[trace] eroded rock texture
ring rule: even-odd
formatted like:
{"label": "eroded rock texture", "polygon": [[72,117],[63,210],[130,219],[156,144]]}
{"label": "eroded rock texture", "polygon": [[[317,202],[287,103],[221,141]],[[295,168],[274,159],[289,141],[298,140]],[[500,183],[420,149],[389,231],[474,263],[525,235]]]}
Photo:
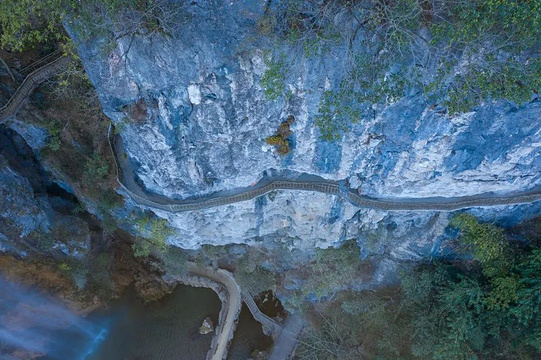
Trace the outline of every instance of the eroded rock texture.
{"label": "eroded rock texture", "polygon": [[[349,47],[361,47],[361,38],[335,46],[330,50],[308,58],[291,46],[275,42],[257,32],[257,23],[264,13],[265,2],[248,1],[196,1],[186,8],[192,19],[180,24],[171,37],[153,36],[119,39],[111,53],[104,54],[100,40],[82,40],[71,30],[86,69],[100,96],[104,110],[120,130],[130,159],[141,182],[148,191],[175,198],[205,195],[216,191],[248,186],[259,180],[267,169],[285,170],[313,174],[329,179],[348,179],[350,185],[367,195],[384,198],[405,197],[448,197],[480,194],[489,192],[502,193],[531,189],[541,185],[541,103],[533,102],[519,107],[505,102],[487,104],[461,116],[451,117],[432,108],[427,99],[414,91],[398,101],[376,109],[375,116],[365,118],[340,140],[332,142],[323,141],[314,120],[324,90],[336,90],[345,73]],[[441,252],[442,235],[449,218],[449,213],[388,213],[356,208],[330,196],[310,193],[280,192],[273,201],[265,198],[220,208],[180,214],[157,213],[179,230],[170,241],[178,246],[193,248],[205,243],[218,244],[237,242],[279,241],[285,237],[294,239],[294,246],[327,246],[345,239],[356,238],[366,253],[389,253],[393,258],[409,259]],[[287,68],[284,84],[287,95],[270,102],[259,81],[267,67],[265,59],[269,51],[284,58]],[[290,114],[294,117],[291,154],[281,157],[265,141]],[[482,218],[495,220],[510,215],[514,222],[539,210],[539,204],[476,211]],[[339,26],[355,28],[346,14],[338,14],[336,22]]]}

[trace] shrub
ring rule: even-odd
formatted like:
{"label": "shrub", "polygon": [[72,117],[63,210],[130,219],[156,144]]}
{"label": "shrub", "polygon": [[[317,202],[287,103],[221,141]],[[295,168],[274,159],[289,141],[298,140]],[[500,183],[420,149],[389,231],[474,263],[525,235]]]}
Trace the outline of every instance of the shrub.
{"label": "shrub", "polygon": [[188,253],[184,250],[174,246],[172,246],[167,249],[158,253],[159,259],[161,260],[156,263],[157,267],[164,272],[175,275],[179,275],[181,276],[186,274],[188,269],[187,267],[187,263],[189,259]]}
{"label": "shrub", "polygon": [[166,241],[168,237],[174,233],[173,229],[168,227],[168,222],[166,219],[156,218],[151,221],[150,225],[150,229],[152,242],[157,248],[164,251],[167,247]]}
{"label": "shrub", "polygon": [[174,230],[168,227],[168,221],[165,219],[154,217],[148,214],[136,219],[134,225],[139,234],[144,238],[137,242],[132,247],[138,256],[148,256],[152,247],[156,248],[159,251],[167,251],[167,245],[166,241],[168,237],[174,233]]}
{"label": "shrub", "polygon": [[57,132],[53,132],[51,131],[49,136],[47,140],[47,148],[54,152],[55,152],[61,149],[62,143],[61,139]]}
{"label": "shrub", "polygon": [[89,37],[96,36],[106,40],[105,45],[112,43],[111,34],[115,34],[116,38],[142,36],[150,36],[156,32],[169,37],[177,25],[189,19],[189,15],[183,10],[183,1],[159,0],[96,0],[88,2],[73,0],[3,0],[0,4],[0,24],[2,28],[1,40],[3,47],[9,47],[15,50],[22,50],[26,48],[49,42],[64,41],[68,38],[63,29],[62,22],[67,20],[72,27],[78,29],[81,35]]}
{"label": "shrub", "polygon": [[285,93],[285,81],[287,72],[285,56],[281,53],[276,56],[276,58],[267,54],[264,55],[264,62],[267,67],[261,78],[260,83],[264,90],[267,99],[273,101],[277,99]]}
{"label": "shrub", "polygon": [[62,0],[4,0],[0,2],[0,24],[2,29],[1,38],[1,43],[2,47],[20,51],[26,48],[49,42],[56,41],[67,38],[63,29],[61,22],[74,7],[77,2],[74,0],[60,1]]}
{"label": "shrub", "polygon": [[507,255],[508,247],[507,242],[502,229],[492,224],[481,224],[474,216],[465,213],[452,217],[450,225],[458,227],[461,232],[461,238],[465,246],[462,250],[473,255],[474,259],[478,261],[483,269],[484,274],[490,277],[494,277],[506,274],[510,267]]}
{"label": "shrub", "polygon": [[90,159],[88,159],[85,165],[83,176],[83,180],[86,186],[90,188],[94,188],[98,184],[99,184],[105,180],[109,173],[110,168],[107,162],[101,158],[99,154],[94,153]]}
{"label": "shrub", "polygon": [[272,35],[274,32],[277,21],[274,13],[270,11],[267,11],[257,22],[257,29],[260,34],[265,35]]}
{"label": "shrub", "polygon": [[251,294],[255,296],[260,293],[267,290],[275,290],[276,284],[276,275],[272,272],[264,268],[261,265],[250,262],[247,255],[238,262],[235,272],[235,277],[242,287],[248,290]]}
{"label": "shrub", "polygon": [[151,244],[145,239],[138,238],[136,242],[132,244],[132,248],[134,253],[134,256],[139,257],[147,257],[150,255],[151,251]]}
{"label": "shrub", "polygon": [[275,147],[276,151],[281,155],[287,155],[291,151],[290,146],[290,142],[288,139],[292,132],[290,129],[290,125],[294,122],[294,116],[289,116],[287,120],[281,123],[275,134],[268,137],[265,140],[266,143]]}

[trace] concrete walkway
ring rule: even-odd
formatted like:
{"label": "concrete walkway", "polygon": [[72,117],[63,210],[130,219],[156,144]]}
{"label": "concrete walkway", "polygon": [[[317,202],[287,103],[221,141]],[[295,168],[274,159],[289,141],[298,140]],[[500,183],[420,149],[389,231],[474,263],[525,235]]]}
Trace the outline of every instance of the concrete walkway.
{"label": "concrete walkway", "polygon": [[283,327],[278,323],[261,312],[255,303],[250,293],[246,290],[242,290],[231,273],[222,269],[216,269],[209,267],[201,267],[194,263],[188,262],[188,272],[192,275],[207,278],[221,285],[226,292],[226,298],[223,304],[220,314],[220,322],[216,330],[216,334],[212,341],[211,348],[207,355],[207,360],[222,360],[226,358],[229,345],[233,337],[237,321],[241,310],[242,300],[246,303],[250,311],[254,317],[276,339],[272,352],[268,360],[289,360],[297,344],[298,338],[303,327],[304,323],[301,317],[297,315],[290,315],[287,319]]}
{"label": "concrete walkway", "polygon": [[[240,287],[230,272],[220,269],[216,270],[212,268],[208,267],[203,268],[194,263],[188,263],[188,272],[192,275],[208,278],[223,286],[226,293],[226,300],[222,307],[222,311],[226,310],[223,316],[224,320],[220,322],[216,330],[216,335],[212,342],[210,351],[207,355],[207,360],[222,360],[226,358],[229,344],[233,337],[236,326],[237,320],[241,310],[242,300]],[[222,313],[219,317],[222,318]]]}
{"label": "concrete walkway", "polygon": [[117,166],[119,183],[130,197],[138,204],[171,212],[191,211],[226,205],[249,200],[262,196],[272,191],[279,190],[311,191],[334,195],[341,197],[358,207],[389,211],[449,211],[474,207],[486,207],[530,203],[541,200],[541,188],[530,191],[499,196],[491,194],[483,194],[474,196],[451,198],[412,198],[378,199],[359,195],[344,186],[338,181],[327,180],[313,176],[308,180],[276,178],[265,178],[252,187],[240,189],[223,194],[218,193],[196,199],[176,200],[153,194],[146,194],[135,181],[135,174],[126,156],[115,155],[124,153],[122,141],[119,137],[114,135],[110,128],[109,135],[109,141]]}
{"label": "concrete walkway", "polygon": [[297,345],[300,334],[304,326],[304,321],[299,315],[293,314],[287,318],[283,329],[278,339],[275,343],[272,351],[268,360],[289,360],[292,356],[295,349]]}

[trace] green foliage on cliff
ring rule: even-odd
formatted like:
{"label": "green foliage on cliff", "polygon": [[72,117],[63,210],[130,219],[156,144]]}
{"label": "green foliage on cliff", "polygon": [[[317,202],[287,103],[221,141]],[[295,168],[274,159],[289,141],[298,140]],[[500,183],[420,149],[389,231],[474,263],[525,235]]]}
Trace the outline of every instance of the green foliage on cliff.
{"label": "green foliage on cliff", "polygon": [[301,269],[296,270],[294,276],[301,278],[302,284],[298,290],[288,296],[284,305],[285,307],[297,310],[306,305],[306,300],[309,298],[321,299],[327,297],[332,297],[342,289],[348,288],[354,284],[359,282],[363,275],[371,269],[371,264],[367,261],[360,260],[360,250],[355,241],[351,240],[345,242],[338,248],[331,247],[324,249],[316,249],[313,261],[304,265]]}
{"label": "green foliage on cliff", "polygon": [[85,165],[83,176],[83,180],[87,186],[95,186],[95,184],[99,183],[104,181],[109,173],[109,167],[108,163],[101,158],[98,153],[94,153],[91,158],[88,159]]}
{"label": "green foliage on cliff", "polygon": [[272,101],[276,100],[285,93],[285,86],[284,82],[287,74],[286,61],[283,54],[274,55],[266,54],[264,56],[264,62],[267,67],[262,76],[260,83],[264,90],[266,98]]}
{"label": "green foliage on cliff", "polygon": [[318,114],[315,118],[315,123],[319,128],[323,139],[329,141],[340,139],[343,134],[348,131],[350,125],[361,121],[361,111],[358,107],[358,103],[356,98],[356,94],[351,91],[341,89],[337,92],[329,91],[324,92],[318,108]]}
{"label": "green foliage on cliff", "polygon": [[183,9],[183,2],[166,0],[95,0],[91,1],[65,0],[3,0],[0,4],[1,47],[19,51],[34,47],[39,44],[64,41],[68,39],[62,24],[66,22],[87,36],[109,37],[111,35],[116,39],[128,36],[146,36],[157,33],[167,36],[171,35],[173,28],[190,18]]}
{"label": "green foliage on cliff", "polygon": [[65,37],[61,22],[70,11],[73,11],[76,1],[70,0],[3,0],[0,4],[0,14],[1,44],[3,48],[8,47],[14,50],[22,50],[27,47],[31,47],[41,43],[63,40]]}
{"label": "green foliage on cliff", "polygon": [[133,244],[132,245],[132,249],[135,257],[147,257],[151,254],[152,250],[152,246],[150,242],[145,239],[141,238],[137,238],[135,243]]}
{"label": "green foliage on cliff", "polygon": [[[408,94],[423,92],[433,104],[445,106],[450,115],[468,111],[484,102],[507,99],[519,105],[529,101],[533,93],[541,92],[541,59],[539,49],[541,34],[541,0],[519,1],[493,0],[423,1],[419,0],[391,1],[374,0],[361,2],[336,0],[316,3],[300,0],[290,0],[279,9],[267,11],[263,17],[267,36],[274,36],[278,46],[299,49],[297,56],[312,56],[331,51],[336,46],[349,46],[347,68],[341,79],[331,79],[335,85],[321,97],[319,111],[316,121],[325,140],[333,140],[341,137],[353,124],[375,114],[369,111],[352,112],[351,109],[369,109],[375,104],[389,104]],[[350,85],[344,90],[343,81]],[[278,92],[273,94],[273,98],[280,96]]]}
{"label": "green foliage on cliff", "polygon": [[135,215],[134,216],[132,224],[139,235],[136,240],[132,247],[135,257],[145,257],[149,256],[153,249],[163,253],[168,249],[167,238],[174,234],[174,230],[168,226],[168,221],[165,219],[159,218],[151,213],[147,213],[139,216]]}
{"label": "green foliage on cliff", "polygon": [[530,100],[533,94],[541,90],[541,59],[522,59],[511,55],[506,61],[493,61],[489,58],[483,66],[471,65],[464,69],[464,73],[456,76],[448,89],[447,98],[444,102],[450,114],[454,114],[467,111],[486,100],[497,100],[506,99],[520,105]]}
{"label": "green foliage on cliff", "polygon": [[465,213],[454,217],[451,221],[450,225],[460,228],[462,234],[461,239],[466,248],[464,252],[471,253],[476,260],[480,263],[486,276],[492,277],[507,273],[510,264],[506,255],[507,241],[502,229],[492,224],[480,224],[474,216]]}
{"label": "green foliage on cliff", "polygon": [[471,255],[472,259],[450,262],[438,261],[405,269],[399,289],[381,288],[374,292],[348,293],[338,295],[332,304],[317,306],[316,318],[318,326],[306,332],[296,353],[299,359],[327,359],[331,358],[350,359],[366,358],[372,359],[536,359],[541,355],[541,234],[537,233],[529,238],[528,244],[511,242],[501,229],[491,224],[480,223],[470,215],[462,214],[453,219],[452,226],[457,226],[460,231],[461,250]]}
{"label": "green foliage on cliff", "polygon": [[264,268],[259,264],[255,264],[245,257],[239,261],[234,274],[236,279],[241,286],[255,296],[264,291],[271,290],[275,291],[276,281],[276,274]]}
{"label": "green foliage on cliff", "polygon": [[303,292],[307,294],[313,293],[318,298],[328,295],[330,290],[345,287],[360,274],[362,263],[360,259],[360,251],[358,246],[355,241],[347,241],[337,248],[331,247],[324,249],[317,249],[315,260],[311,267],[311,276],[307,279],[307,283],[303,288]]}

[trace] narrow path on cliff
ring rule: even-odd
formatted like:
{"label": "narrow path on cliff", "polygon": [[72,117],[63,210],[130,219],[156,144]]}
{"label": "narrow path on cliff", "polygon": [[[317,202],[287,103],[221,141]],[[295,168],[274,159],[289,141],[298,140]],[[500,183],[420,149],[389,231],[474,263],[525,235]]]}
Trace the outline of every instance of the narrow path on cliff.
{"label": "narrow path on cliff", "polygon": [[0,108],[0,124],[4,123],[9,117],[15,114],[22,104],[32,92],[39,84],[56,75],[68,65],[69,59],[63,55],[61,51],[58,50],[35,62],[21,71],[28,74],[12,96],[5,105]]}
{"label": "narrow path on cliff", "polygon": [[122,139],[114,134],[109,128],[109,141],[117,166],[117,178],[120,185],[133,200],[139,204],[171,212],[178,212],[198,210],[250,200],[276,190],[292,190],[313,191],[341,197],[358,207],[389,211],[448,211],[474,207],[486,207],[530,203],[541,200],[541,188],[524,192],[498,196],[491,194],[482,194],[474,196],[447,198],[414,198],[378,199],[359,195],[350,190],[339,181],[326,180],[313,175],[304,174],[295,179],[288,179],[281,177],[263,178],[255,185],[248,188],[243,188],[196,198],[181,200],[171,199],[161,195],[147,193],[136,181],[136,175],[132,169],[124,149]]}
{"label": "narrow path on cliff", "polygon": [[[153,194],[147,194],[135,180],[136,176],[126,156],[116,156],[124,153],[122,141],[119,136],[114,136],[110,127],[109,132],[109,143],[117,164],[117,179],[119,183],[126,192],[136,203],[171,212],[179,212],[203,209],[250,200],[276,190],[298,190],[319,192],[342,197],[357,207],[391,211],[448,211],[474,207],[484,207],[530,203],[541,200],[541,187],[530,191],[499,196],[491,194],[482,194],[474,196],[449,198],[411,198],[379,199],[358,195],[343,185],[343,182],[322,179],[315,176],[306,176],[310,179],[286,179],[278,177],[269,177],[261,179],[256,185],[249,188],[234,189],[225,193],[217,193],[203,197],[183,200],[177,200]],[[28,74],[9,101],[0,108],[0,124],[4,122],[18,110],[22,104],[35,88],[42,82],[57,74],[68,65],[69,59],[57,51],[36,62],[26,69]]]}

